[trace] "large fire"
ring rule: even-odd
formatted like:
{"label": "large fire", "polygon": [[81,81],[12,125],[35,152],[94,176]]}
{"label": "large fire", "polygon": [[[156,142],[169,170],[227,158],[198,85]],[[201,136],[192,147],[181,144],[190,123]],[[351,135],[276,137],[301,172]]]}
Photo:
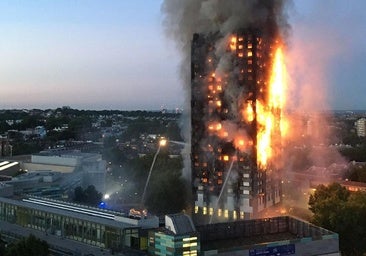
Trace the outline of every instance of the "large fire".
{"label": "large fire", "polygon": [[[281,146],[281,137],[284,133],[287,126],[282,115],[282,111],[284,107],[285,100],[286,70],[284,62],[284,55],[282,45],[276,44],[273,52],[270,75],[267,83],[258,83],[258,91],[263,97],[258,97],[255,101],[247,100],[243,105],[241,112],[243,119],[246,123],[251,123],[256,119],[257,127],[257,135],[256,139],[257,155],[257,164],[259,168],[264,170],[268,166],[269,160],[275,156]],[[221,78],[214,73],[212,73],[209,79],[208,90],[210,92],[208,96],[210,104],[215,105],[217,109],[222,107],[222,103],[218,96],[221,90]],[[247,139],[244,135],[238,132],[234,137],[233,142],[237,150],[241,151],[245,151],[253,145],[253,141]],[[219,121],[208,123],[208,130],[215,133],[221,138],[225,138],[232,137]],[[242,49],[241,45],[237,43],[243,40],[234,36],[229,39],[229,47],[230,51],[236,53],[239,58],[243,57],[241,52],[237,53],[237,49]],[[252,45],[248,45],[248,54],[252,54]]]}
{"label": "large fire", "polygon": [[277,143],[281,138],[274,138],[273,134],[277,134],[274,136],[279,136],[283,135],[286,125],[284,120],[282,117],[282,111],[284,107],[285,99],[286,70],[284,62],[284,55],[281,46],[278,46],[275,50],[271,71],[267,98],[263,102],[257,98],[256,107],[256,113],[258,125],[257,138],[257,163],[260,168],[264,169],[267,165],[269,159],[273,156],[275,148],[281,146]]}
{"label": "large fire", "polygon": [[[282,36],[288,34],[287,13],[286,14],[287,0],[265,0],[245,1],[215,1],[197,0],[193,1],[179,0],[173,1],[165,0],[169,35],[177,40],[179,48],[183,50],[182,75],[191,82],[188,89],[190,115],[188,115],[191,129],[186,129],[187,138],[190,143],[190,165],[186,167],[192,186],[196,221],[207,224],[207,219],[202,215],[211,216],[209,222],[214,221],[260,218],[259,212],[281,201],[280,180],[283,168],[281,159],[283,130],[285,126],[283,120],[285,80],[287,77],[284,66],[286,41]],[[189,67],[186,60],[190,60],[190,79],[186,71]],[[183,9],[184,16],[180,17]],[[176,22],[177,17],[182,18]]]}

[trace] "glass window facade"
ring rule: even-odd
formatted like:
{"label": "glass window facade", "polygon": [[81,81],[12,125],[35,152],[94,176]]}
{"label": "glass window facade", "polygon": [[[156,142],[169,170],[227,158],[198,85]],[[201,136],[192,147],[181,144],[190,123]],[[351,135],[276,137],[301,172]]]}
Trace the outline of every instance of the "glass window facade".
{"label": "glass window facade", "polygon": [[200,243],[198,234],[178,235],[174,235],[167,232],[155,231],[149,231],[149,242],[148,249],[150,254],[155,255],[190,255],[194,256],[199,254],[200,250]]}
{"label": "glass window facade", "polygon": [[129,247],[138,249],[140,240],[140,227],[126,229],[94,222],[71,217],[65,215],[57,214],[3,202],[0,202],[0,220],[26,227],[46,232],[47,233],[74,240],[102,248],[111,248],[117,250],[119,250],[125,247]]}

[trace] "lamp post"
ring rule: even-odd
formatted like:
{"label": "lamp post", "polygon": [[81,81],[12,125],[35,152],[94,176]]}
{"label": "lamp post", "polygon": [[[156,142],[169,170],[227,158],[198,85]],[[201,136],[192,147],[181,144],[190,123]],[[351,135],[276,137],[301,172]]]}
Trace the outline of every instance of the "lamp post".
{"label": "lamp post", "polygon": [[167,143],[167,140],[163,138],[159,141],[159,145],[157,150],[153,158],[152,164],[151,164],[148,176],[146,182],[143,192],[141,200],[141,205],[144,205],[145,196],[147,188],[151,175],[156,159],[159,153],[162,146],[164,147]]}

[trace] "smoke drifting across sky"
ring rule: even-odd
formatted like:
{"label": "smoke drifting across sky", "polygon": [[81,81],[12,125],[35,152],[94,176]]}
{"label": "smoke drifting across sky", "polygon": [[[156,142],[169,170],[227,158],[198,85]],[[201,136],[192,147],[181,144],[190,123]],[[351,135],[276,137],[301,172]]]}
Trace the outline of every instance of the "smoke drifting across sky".
{"label": "smoke drifting across sky", "polygon": [[246,1],[228,0],[224,1],[216,0],[165,0],[162,5],[162,10],[164,17],[163,22],[166,34],[170,38],[175,41],[178,49],[182,55],[183,59],[182,66],[183,75],[185,79],[188,88],[190,84],[188,78],[190,70],[187,70],[190,56],[190,44],[194,33],[201,33],[220,32],[224,35],[237,29],[241,28],[245,28],[253,24],[257,27],[266,22],[270,10],[273,9],[275,12],[272,17],[277,24],[283,28],[288,28],[287,17],[284,8],[288,0],[254,0]]}
{"label": "smoke drifting across sky", "polygon": [[[186,95],[186,105],[189,111],[190,101],[190,66],[191,42],[194,33],[209,33],[220,32],[225,35],[240,28],[255,27],[264,30],[264,34],[278,34],[287,45],[286,61],[289,69],[289,79],[287,103],[292,110],[304,113],[315,111],[321,109],[329,109],[327,102],[327,83],[324,72],[326,64],[331,56],[340,50],[323,40],[321,35],[309,39],[308,43],[300,40],[292,40],[291,36],[293,33],[288,22],[289,10],[294,11],[293,2],[289,0],[249,0],[245,1],[235,0],[164,0],[162,6],[164,28],[167,36],[174,41],[181,55],[181,76]],[[330,135],[327,128],[327,120],[318,119],[318,121],[311,120],[311,129],[322,136],[311,135],[309,139],[315,138],[313,145],[322,144]],[[184,128],[186,141],[190,140],[191,130]],[[301,141],[303,133],[293,134],[292,140],[296,140],[297,135]],[[309,159],[315,164],[319,164],[319,158],[324,159],[317,154],[317,159]],[[188,110],[185,125],[190,124],[189,112]],[[270,26],[268,26],[268,17],[270,17]],[[333,156],[335,160],[339,156]],[[321,142],[317,141],[320,136]],[[302,126],[303,131],[306,126]],[[291,169],[290,165],[286,166]]]}
{"label": "smoke drifting across sky", "polygon": [[[164,16],[164,23],[166,34],[177,43],[178,48],[185,54],[189,53],[190,44],[193,33],[202,33],[219,32],[226,34],[240,28],[245,28],[253,24],[257,27],[262,27],[269,15],[277,25],[282,28],[288,28],[286,9],[291,0],[251,0],[247,1],[229,0],[224,1],[216,0],[165,0],[162,5],[162,9]],[[272,9],[275,13],[270,13]]]}
{"label": "smoke drifting across sky", "polygon": [[[192,38],[194,33],[206,33],[204,34],[219,32],[223,35],[227,35],[238,29],[252,27],[264,29],[264,34],[279,34],[283,37],[288,34],[289,26],[287,20],[288,16],[286,12],[290,0],[251,0],[247,1],[229,0],[222,1],[218,0],[165,0],[162,4],[162,10],[164,17],[163,23],[167,36],[174,41],[181,55],[181,77],[185,88],[186,96],[186,101],[190,100],[190,64],[191,44]],[[225,55],[219,52],[223,47],[217,44],[217,55],[221,55],[221,60],[218,65],[218,71],[226,65],[225,59]],[[189,139],[190,133],[190,129],[184,129],[188,132],[185,137]],[[186,102],[186,107],[190,106],[189,102]]]}

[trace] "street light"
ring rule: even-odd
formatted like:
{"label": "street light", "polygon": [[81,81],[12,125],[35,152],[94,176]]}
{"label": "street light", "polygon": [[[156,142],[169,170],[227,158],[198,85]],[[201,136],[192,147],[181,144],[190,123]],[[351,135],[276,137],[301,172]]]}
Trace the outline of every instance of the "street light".
{"label": "street light", "polygon": [[144,188],[141,200],[141,205],[144,205],[145,196],[147,188],[151,175],[156,159],[159,153],[162,146],[166,146],[167,142],[168,141],[164,138],[161,138],[159,142],[159,145],[157,150],[155,154],[151,165],[150,168],[146,183]]}

